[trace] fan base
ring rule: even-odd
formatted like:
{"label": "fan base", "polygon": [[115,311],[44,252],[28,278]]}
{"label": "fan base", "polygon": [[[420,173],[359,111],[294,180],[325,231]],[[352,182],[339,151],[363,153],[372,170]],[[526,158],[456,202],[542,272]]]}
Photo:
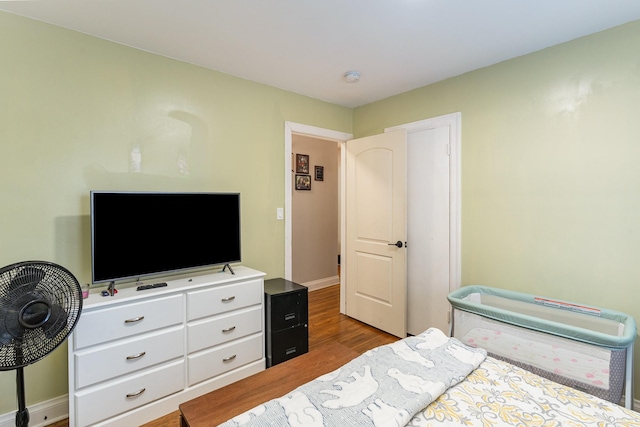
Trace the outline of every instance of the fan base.
{"label": "fan base", "polygon": [[28,408],[27,410],[26,408],[22,410],[17,412],[15,420],[16,420],[16,427],[28,427],[30,418]]}

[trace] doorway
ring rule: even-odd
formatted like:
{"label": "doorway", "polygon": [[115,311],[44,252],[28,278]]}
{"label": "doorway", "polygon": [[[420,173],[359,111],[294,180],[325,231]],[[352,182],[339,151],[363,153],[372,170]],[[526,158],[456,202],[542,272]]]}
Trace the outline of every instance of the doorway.
{"label": "doorway", "polygon": [[[460,157],[461,139],[461,113],[454,113],[385,129],[385,132],[401,129],[406,129],[409,139],[417,136],[419,141],[423,135],[431,136],[433,129],[445,129],[448,140],[445,146],[448,163],[449,186],[447,211],[448,247],[447,274],[445,279],[439,279],[438,290],[434,297],[429,296],[428,305],[424,305],[425,297],[412,298],[419,292],[436,292],[415,284],[410,273],[408,291],[409,300],[408,313],[409,320],[416,313],[424,313],[429,317],[419,316],[420,319],[408,322],[408,332],[413,334],[416,329],[433,326],[446,331],[449,323],[449,305],[446,299],[446,295],[460,286],[461,276],[461,247],[460,242],[461,214],[461,177]],[[292,134],[307,135],[338,142],[341,148],[340,197],[340,242],[345,243],[345,216],[344,167],[346,163],[346,152],[344,148],[347,141],[354,137],[349,134],[286,121],[285,126],[285,208],[285,277],[291,281],[292,266],[291,223],[291,191],[293,183],[290,165],[292,165]],[[346,302],[344,274],[340,278],[341,285],[340,312],[346,313]],[[409,200],[414,187],[419,190],[420,186],[413,186],[409,184]],[[409,254],[412,250],[411,235],[408,235]],[[409,151],[408,156],[414,155]],[[429,274],[422,272],[415,274]],[[439,134],[441,140],[443,135]]]}
{"label": "doorway", "polygon": [[299,134],[293,134],[292,149],[294,163],[292,171],[294,185],[292,191],[292,281],[303,285],[311,290],[318,289],[337,284],[339,280],[338,272],[339,244],[339,146],[337,142]]}
{"label": "doorway", "polygon": [[[295,211],[303,211],[310,206],[299,206],[294,209],[293,200],[293,194],[297,197],[297,202],[304,203],[305,196],[316,195],[327,188],[328,181],[316,181],[315,166],[325,166],[318,163],[318,156],[309,156],[309,168],[308,173],[296,174],[295,154],[309,154],[307,153],[297,153],[293,151],[294,139],[304,140],[308,138],[309,142],[327,144],[337,157],[342,158],[341,148],[345,141],[352,139],[352,135],[345,133],[285,121],[285,242],[285,279],[294,281],[294,261],[300,263],[308,262],[303,255],[293,253],[295,245],[294,236],[294,226],[293,215]],[[304,285],[308,286],[310,290],[319,289],[323,287],[337,283],[338,278],[337,271],[337,243],[335,247],[329,249],[333,255],[329,258],[334,268],[335,275],[307,282],[304,274],[296,273],[297,277],[303,277]],[[295,175],[308,175],[312,191],[296,189]],[[342,219],[338,218],[342,196],[342,192],[338,183],[338,192],[334,201],[337,205],[335,216],[338,222],[337,229],[341,230]],[[337,240],[341,241],[341,231],[336,231]],[[341,182],[341,168],[338,168],[338,181]]]}

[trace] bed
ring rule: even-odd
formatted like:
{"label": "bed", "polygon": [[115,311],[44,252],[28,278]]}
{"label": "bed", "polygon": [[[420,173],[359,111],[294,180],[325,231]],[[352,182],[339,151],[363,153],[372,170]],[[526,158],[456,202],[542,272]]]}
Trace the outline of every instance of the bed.
{"label": "bed", "polygon": [[484,349],[470,347],[436,329],[432,328],[421,334],[370,350],[332,371],[300,386],[285,395],[276,397],[234,416],[221,424],[223,427],[260,426],[450,426],[557,425],[597,425],[640,426],[640,414],[587,393],[560,384],[524,370],[514,365],[487,355]]}

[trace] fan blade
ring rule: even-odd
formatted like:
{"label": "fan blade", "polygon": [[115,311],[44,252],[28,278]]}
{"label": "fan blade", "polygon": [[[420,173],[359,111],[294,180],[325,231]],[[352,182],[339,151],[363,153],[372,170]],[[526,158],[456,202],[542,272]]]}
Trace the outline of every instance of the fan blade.
{"label": "fan blade", "polygon": [[19,271],[12,279],[8,285],[9,292],[15,291],[17,288],[24,287],[22,292],[27,293],[33,291],[36,287],[44,278],[46,274],[42,269],[34,267],[28,266]]}
{"label": "fan blade", "polygon": [[5,324],[6,322],[7,311],[4,309],[0,309],[0,346],[3,346],[7,344],[11,343],[14,337],[11,333],[9,333],[8,329]]}
{"label": "fan blade", "polygon": [[0,331],[0,346],[3,346],[8,344],[12,342],[13,338],[8,332],[4,331]]}
{"label": "fan blade", "polygon": [[76,325],[82,308],[82,298],[80,286],[73,274],[63,267],[46,261],[27,261],[10,265],[0,269],[0,371],[21,368],[40,360],[64,342]]}
{"label": "fan blade", "polygon": [[24,331],[18,320],[19,312],[13,305],[8,307],[4,307],[0,316],[0,344],[7,344],[15,339],[19,340],[23,337]]}
{"label": "fan blade", "polygon": [[52,304],[51,309],[51,314],[49,318],[46,322],[42,327],[42,329],[46,337],[50,339],[55,337],[61,332],[66,330],[67,324],[67,318],[68,312],[61,306],[56,304]]}

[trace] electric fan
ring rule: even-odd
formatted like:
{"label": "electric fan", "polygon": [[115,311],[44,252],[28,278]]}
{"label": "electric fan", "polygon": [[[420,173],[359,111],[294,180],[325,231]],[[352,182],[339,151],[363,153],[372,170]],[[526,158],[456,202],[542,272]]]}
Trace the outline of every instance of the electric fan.
{"label": "electric fan", "polygon": [[10,265],[0,269],[0,370],[16,370],[18,410],[16,414],[16,427],[27,427],[29,422],[29,413],[26,407],[24,385],[24,367],[43,358],[64,342],[75,326],[80,316],[82,305],[82,295],[81,288],[76,278],[64,267],[45,261],[28,261]]}

